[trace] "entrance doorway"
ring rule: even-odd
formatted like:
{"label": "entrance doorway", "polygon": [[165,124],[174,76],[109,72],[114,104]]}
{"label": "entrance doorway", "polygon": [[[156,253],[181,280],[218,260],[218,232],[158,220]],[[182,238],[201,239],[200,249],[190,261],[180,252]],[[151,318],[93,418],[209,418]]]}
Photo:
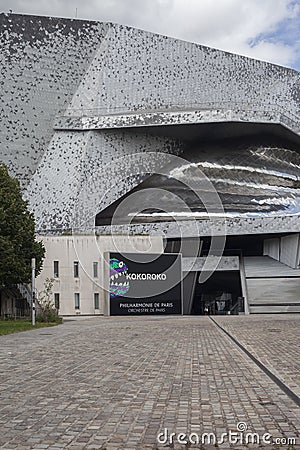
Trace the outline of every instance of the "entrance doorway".
{"label": "entrance doorway", "polygon": [[191,314],[198,315],[217,315],[238,314],[244,311],[244,303],[242,295],[242,291],[239,271],[216,271],[208,280],[200,284],[199,279],[200,271],[197,275]]}

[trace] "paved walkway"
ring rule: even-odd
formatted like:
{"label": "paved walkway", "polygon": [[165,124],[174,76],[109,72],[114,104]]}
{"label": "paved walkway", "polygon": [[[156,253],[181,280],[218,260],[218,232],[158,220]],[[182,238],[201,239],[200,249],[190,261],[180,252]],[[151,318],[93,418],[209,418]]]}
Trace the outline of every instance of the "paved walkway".
{"label": "paved walkway", "polygon": [[[172,447],[161,438],[161,443],[157,442],[157,435],[165,429],[175,433],[173,448],[188,448],[178,442],[178,433],[188,434],[187,439],[196,442],[196,434],[201,441],[203,432],[214,433],[219,440],[223,432],[236,431],[238,423],[244,423],[248,432],[267,433],[278,439],[298,438],[299,445],[300,408],[208,317],[176,317],[120,318],[114,317],[65,322],[62,326],[0,337],[0,449],[116,449],[139,450]],[[250,349],[295,390],[299,387],[299,355],[300,315],[275,316],[219,317],[217,321]],[[231,446],[236,449],[249,448],[239,443]],[[204,449],[217,448],[204,443]],[[228,443],[223,443],[219,448],[229,448]],[[265,443],[262,448],[274,448]],[[197,448],[201,445],[190,445]]]}
{"label": "paved walkway", "polygon": [[253,315],[249,316],[218,317],[214,318],[218,323],[244,346],[295,393],[300,399],[300,315],[295,316],[287,315],[273,316],[275,315]]}

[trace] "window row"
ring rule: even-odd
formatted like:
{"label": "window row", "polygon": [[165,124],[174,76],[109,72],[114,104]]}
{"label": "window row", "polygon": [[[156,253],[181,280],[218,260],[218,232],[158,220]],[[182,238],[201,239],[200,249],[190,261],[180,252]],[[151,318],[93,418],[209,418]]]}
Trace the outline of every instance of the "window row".
{"label": "window row", "polygon": [[[80,293],[74,293],[74,306],[76,310],[79,310],[80,308]],[[54,304],[56,309],[60,309],[60,294],[58,293],[54,293]],[[100,305],[99,298],[99,293],[94,293],[94,309],[99,309],[99,303]]]}
{"label": "window row", "polygon": [[[79,263],[78,261],[74,261],[73,266],[73,272],[74,278],[78,278],[79,276]],[[59,261],[54,261],[53,271],[54,275],[54,278],[59,278]],[[94,278],[98,278],[98,262],[93,262],[93,276]]]}

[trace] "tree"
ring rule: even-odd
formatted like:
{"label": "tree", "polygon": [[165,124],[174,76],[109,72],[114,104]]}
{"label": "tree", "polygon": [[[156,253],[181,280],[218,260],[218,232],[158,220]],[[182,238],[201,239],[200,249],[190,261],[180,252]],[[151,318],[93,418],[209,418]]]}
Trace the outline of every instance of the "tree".
{"label": "tree", "polygon": [[20,185],[17,179],[11,178],[5,165],[0,164],[0,287],[11,287],[19,283],[29,283],[31,279],[31,259],[36,257],[36,275],[41,271],[45,250],[43,243],[36,241],[34,216],[28,209],[28,202],[23,200]]}

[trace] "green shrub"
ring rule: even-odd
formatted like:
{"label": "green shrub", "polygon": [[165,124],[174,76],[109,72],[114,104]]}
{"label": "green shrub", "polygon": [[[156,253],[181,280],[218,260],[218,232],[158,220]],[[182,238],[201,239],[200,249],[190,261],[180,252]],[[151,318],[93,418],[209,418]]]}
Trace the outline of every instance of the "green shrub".
{"label": "green shrub", "polygon": [[46,278],[44,283],[44,287],[45,287],[43,291],[39,292],[38,297],[38,309],[36,319],[37,322],[52,323],[62,323],[62,319],[58,315],[58,310],[56,309],[54,304],[52,291],[54,280],[53,278]]}
{"label": "green shrub", "polygon": [[36,322],[43,323],[62,323],[62,318],[58,316],[57,311],[55,310],[49,310],[45,311],[45,310],[37,314],[36,318]]}

